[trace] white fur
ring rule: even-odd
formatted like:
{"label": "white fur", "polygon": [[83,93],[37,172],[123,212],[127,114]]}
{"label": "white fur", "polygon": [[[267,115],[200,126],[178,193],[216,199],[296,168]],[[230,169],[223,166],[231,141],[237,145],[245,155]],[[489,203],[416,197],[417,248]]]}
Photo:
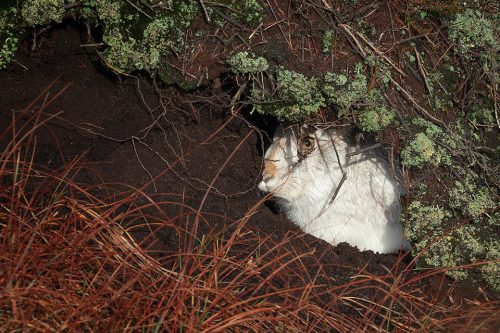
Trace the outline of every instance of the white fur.
{"label": "white fur", "polygon": [[[401,211],[399,198],[401,193],[400,186],[390,173],[389,164],[383,159],[372,154],[359,154],[347,158],[347,154],[356,150],[354,146],[349,144],[335,129],[317,130],[313,135],[317,142],[315,150],[299,162],[296,136],[291,128],[284,130],[280,127],[274,137],[274,141],[265,154],[265,167],[263,180],[258,187],[265,192],[273,192],[285,214],[304,231],[333,244],[346,242],[363,250],[370,250],[381,253],[391,253],[401,249],[410,250],[410,245],[403,237],[402,227],[398,222]],[[347,176],[334,201],[330,202],[342,178],[341,172],[332,142],[335,144],[343,169]]]}

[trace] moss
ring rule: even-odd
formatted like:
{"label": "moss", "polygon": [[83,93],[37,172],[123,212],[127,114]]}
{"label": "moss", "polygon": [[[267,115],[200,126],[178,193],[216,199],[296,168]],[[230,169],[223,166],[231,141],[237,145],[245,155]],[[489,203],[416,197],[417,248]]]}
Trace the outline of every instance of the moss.
{"label": "moss", "polygon": [[270,67],[266,59],[262,57],[258,57],[246,51],[242,51],[235,54],[228,59],[227,63],[230,69],[234,73],[256,73],[265,71]]}

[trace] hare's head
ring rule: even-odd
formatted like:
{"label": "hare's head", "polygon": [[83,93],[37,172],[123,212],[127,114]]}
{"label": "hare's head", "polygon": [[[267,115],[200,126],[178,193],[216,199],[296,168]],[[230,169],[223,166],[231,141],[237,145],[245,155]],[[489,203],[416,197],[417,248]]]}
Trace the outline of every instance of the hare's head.
{"label": "hare's head", "polygon": [[273,143],[267,150],[264,157],[263,179],[258,186],[262,191],[273,193],[276,197],[290,201],[306,196],[318,200],[325,199],[334,192],[343,177],[342,170],[339,165],[345,157],[345,142],[337,132],[331,129],[321,129],[306,125],[300,126],[278,127],[274,136]]}
{"label": "hare's head", "polygon": [[263,181],[258,185],[261,190],[272,193],[289,219],[298,225],[306,232],[332,243],[346,242],[363,250],[367,249],[382,253],[395,252],[401,248],[410,249],[409,243],[404,240],[401,226],[397,223],[401,209],[399,201],[400,191],[399,183],[390,175],[388,162],[373,152],[361,152],[350,139],[346,130],[335,128],[323,129],[311,126],[278,127],[272,144],[265,153],[264,160]]}

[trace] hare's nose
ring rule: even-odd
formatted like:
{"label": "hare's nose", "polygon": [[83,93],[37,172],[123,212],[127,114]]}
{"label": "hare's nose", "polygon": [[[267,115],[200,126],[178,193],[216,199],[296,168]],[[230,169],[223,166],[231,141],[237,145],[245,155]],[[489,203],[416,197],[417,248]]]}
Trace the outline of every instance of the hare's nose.
{"label": "hare's nose", "polygon": [[266,181],[264,180],[262,181],[258,184],[259,191],[260,190],[264,192],[269,192],[269,189]]}
{"label": "hare's nose", "polygon": [[262,177],[264,182],[271,178],[275,177],[275,176],[277,172],[277,168],[275,164],[271,161],[265,161],[264,164],[264,169],[262,173]]}
{"label": "hare's nose", "polygon": [[272,178],[271,176],[266,174],[263,171],[262,180],[258,185],[258,187],[261,191],[268,192],[270,191],[268,182],[269,183],[270,182]]}

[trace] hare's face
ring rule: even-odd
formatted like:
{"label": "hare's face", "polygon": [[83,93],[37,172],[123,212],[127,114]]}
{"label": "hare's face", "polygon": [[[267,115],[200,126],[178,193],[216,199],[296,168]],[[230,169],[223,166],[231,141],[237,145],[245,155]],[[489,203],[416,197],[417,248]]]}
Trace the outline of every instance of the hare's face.
{"label": "hare's face", "polygon": [[277,197],[287,200],[294,200],[302,196],[317,196],[319,187],[326,186],[331,189],[332,175],[335,168],[332,164],[337,164],[332,151],[332,142],[328,133],[318,129],[304,127],[300,128],[292,127],[284,129],[280,126],[277,130],[273,140],[273,144],[267,150],[264,157],[264,167],[262,180],[258,186],[261,191],[272,192]]}
{"label": "hare's face", "polygon": [[264,169],[262,175],[262,180],[258,186],[262,191],[279,193],[284,186],[287,179],[290,175],[289,170],[298,163],[299,159],[297,148],[297,139],[291,128],[286,130],[279,127],[276,132],[272,144],[265,153],[264,158]]}

